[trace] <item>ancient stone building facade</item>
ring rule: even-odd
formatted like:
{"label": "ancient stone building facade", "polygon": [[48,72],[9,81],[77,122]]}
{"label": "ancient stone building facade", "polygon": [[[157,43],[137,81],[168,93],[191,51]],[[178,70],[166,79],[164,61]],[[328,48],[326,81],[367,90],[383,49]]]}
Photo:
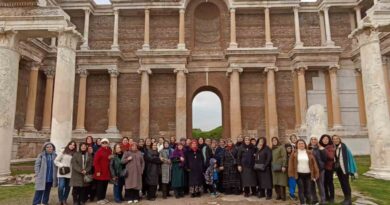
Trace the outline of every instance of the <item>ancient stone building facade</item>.
{"label": "ancient stone building facade", "polygon": [[[310,4],[296,0],[273,1],[269,0],[111,0],[112,5],[97,5],[91,0],[1,0],[0,5],[0,72],[2,97],[1,105],[9,105],[0,113],[8,116],[7,120],[0,121],[15,126],[0,131],[2,135],[12,141],[12,159],[34,158],[42,145],[49,138],[60,147],[72,138],[81,139],[88,135],[116,139],[122,136],[141,138],[163,136],[192,137],[192,99],[201,91],[212,91],[220,97],[222,105],[223,138],[235,138],[240,135],[263,136],[271,137],[278,136],[284,140],[286,135],[293,133],[304,135],[307,108],[315,104],[322,104],[326,109],[329,133],[341,135],[354,149],[355,153],[369,153],[370,114],[365,101],[365,80],[361,53],[362,45],[359,31],[373,24],[375,6],[382,8],[381,19],[390,19],[388,0],[319,0]],[[390,36],[386,26],[382,26],[377,35],[380,51],[379,55],[382,83],[378,89],[382,91],[381,102],[389,106],[390,88],[389,74]],[[389,107],[386,107],[384,121],[388,123]],[[9,73],[13,73],[12,79],[3,80]],[[374,116],[372,124],[378,121]],[[11,66],[15,70],[6,70]]]}

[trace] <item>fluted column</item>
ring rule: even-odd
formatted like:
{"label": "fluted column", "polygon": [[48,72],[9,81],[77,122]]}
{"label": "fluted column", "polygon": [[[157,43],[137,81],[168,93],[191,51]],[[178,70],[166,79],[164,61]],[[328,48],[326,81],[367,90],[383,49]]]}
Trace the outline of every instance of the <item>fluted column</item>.
{"label": "fluted column", "polygon": [[145,17],[144,34],[144,40],[143,49],[145,50],[149,50],[150,48],[150,11],[149,9],[145,9]]}
{"label": "fluted column", "polygon": [[268,113],[267,118],[268,121],[267,126],[268,124],[267,142],[271,142],[271,138],[274,137],[278,137],[278,124],[277,109],[276,98],[275,77],[275,72],[279,70],[278,69],[277,67],[266,67],[264,71],[267,75],[267,81],[266,92],[265,92],[267,96],[265,99],[267,100],[266,105],[266,112]]}
{"label": "fluted column", "polygon": [[362,128],[366,128],[367,124],[366,112],[364,96],[361,69],[355,69],[356,86],[358,102],[359,110],[359,115],[360,125]]}
{"label": "fluted column", "polygon": [[228,69],[227,73],[230,74],[230,121],[231,133],[231,137],[233,141],[236,141],[238,136],[242,134],[241,110],[240,95],[240,82],[239,75],[243,70],[244,69],[233,66]]}
{"label": "fluted column", "polygon": [[0,176],[6,176],[10,174],[10,163],[11,159],[13,135],[14,131],[14,127],[16,108],[17,89],[18,81],[18,76],[20,55],[18,52],[18,47],[19,41],[17,32],[9,31],[4,32],[0,32],[0,134],[1,138],[0,149],[0,154],[1,158],[0,163]]}
{"label": "fluted column", "polygon": [[106,131],[106,133],[119,133],[119,131],[117,128],[117,78],[119,75],[119,71],[115,68],[111,68],[107,70],[110,75],[110,94],[109,105],[108,128]]}
{"label": "fluted column", "polygon": [[185,11],[184,9],[180,9],[179,12],[179,40],[178,49],[186,49],[185,40]]}
{"label": "fluted column", "polygon": [[298,73],[296,69],[295,68],[292,72],[293,77],[294,95],[295,113],[295,128],[298,129],[301,127],[301,115],[300,110],[299,95],[298,78]]}
{"label": "fluted column", "polygon": [[332,104],[333,120],[333,129],[340,129],[342,128],[342,124],[341,115],[339,97],[338,91],[337,72],[338,68],[339,70],[339,65],[329,66],[329,74],[331,93]]}
{"label": "fluted column", "polygon": [[326,37],[326,45],[329,46],[333,46],[336,44],[332,41],[331,36],[330,24],[329,15],[329,7],[324,7],[324,9],[323,9],[325,20],[324,18],[325,23]]}
{"label": "fluted column", "polygon": [[294,18],[295,34],[296,43],[295,41],[295,47],[302,47],[303,45],[302,41],[301,40],[300,31],[299,14],[299,9],[298,7],[294,7],[293,9],[294,13]]}
{"label": "fluted column", "polygon": [[306,129],[306,121],[307,103],[307,97],[305,81],[305,70],[307,70],[307,67],[305,66],[299,66],[296,68],[297,74],[298,87],[299,101],[299,105],[301,124],[301,129]]}
{"label": "fluted column", "polygon": [[230,10],[230,41],[229,48],[237,48],[238,44],[237,46],[236,35],[236,20],[235,9],[233,8],[231,9]]}
{"label": "fluted column", "polygon": [[186,109],[186,73],[188,73],[188,70],[184,68],[180,68],[182,69],[175,69],[174,71],[176,74],[176,139],[180,141],[180,138],[186,137],[186,124],[187,120],[186,115],[187,110]]}
{"label": "fluted column", "polygon": [[51,131],[51,140],[58,150],[65,147],[72,137],[73,112],[74,94],[76,52],[76,48],[78,41],[82,39],[81,35],[75,31],[66,31],[60,32],[58,39],[56,69],[54,90],[53,107]]}
{"label": "fluted column", "polygon": [[111,49],[117,51],[119,51],[118,37],[119,35],[119,11],[118,9],[114,9],[114,25],[113,40],[113,44],[111,45]]}
{"label": "fluted column", "polygon": [[265,16],[265,31],[266,43],[265,47],[271,47],[272,49],[273,45],[271,38],[271,32],[270,15],[270,10],[267,6],[264,10]]}
{"label": "fluted column", "polygon": [[86,9],[84,10],[85,14],[84,30],[83,39],[83,43],[80,47],[81,50],[89,50],[89,46],[88,42],[89,36],[89,25],[90,13],[90,9]]}
{"label": "fluted column", "polygon": [[325,30],[324,15],[321,11],[318,12],[319,16],[319,23],[320,27],[321,39],[321,46],[327,45],[326,44],[326,36],[325,32],[326,32]]}
{"label": "fluted column", "polygon": [[149,84],[149,74],[151,74],[152,73],[150,69],[144,68],[138,69],[138,73],[141,74],[141,86],[140,107],[140,139],[145,139],[149,137],[149,131],[150,105]]}
{"label": "fluted column", "polygon": [[51,67],[45,69],[44,72],[46,76],[46,80],[45,95],[43,112],[42,129],[41,131],[46,133],[50,132],[51,123],[52,111],[53,93],[54,77],[55,73],[55,69]]}
{"label": "fluted column", "polygon": [[86,97],[87,81],[88,71],[84,68],[80,68],[76,71],[79,75],[79,90],[77,112],[77,116],[76,129],[73,131],[77,133],[82,133],[82,134],[87,132],[85,129],[85,113]]}
{"label": "fluted column", "polygon": [[30,73],[29,80],[28,95],[27,102],[26,115],[25,122],[23,130],[28,131],[36,131],[34,124],[36,106],[37,90],[38,77],[39,69],[41,65],[42,64],[34,62],[30,64]]}

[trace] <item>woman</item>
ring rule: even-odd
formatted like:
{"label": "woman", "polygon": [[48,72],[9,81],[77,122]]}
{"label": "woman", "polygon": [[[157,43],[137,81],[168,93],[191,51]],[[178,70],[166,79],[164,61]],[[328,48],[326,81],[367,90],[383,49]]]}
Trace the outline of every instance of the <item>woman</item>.
{"label": "woman", "polygon": [[287,156],[286,151],[284,146],[282,146],[278,138],[274,136],[271,140],[272,144],[272,162],[271,166],[272,170],[272,175],[273,183],[277,197],[276,199],[285,201],[286,199],[286,189],[288,179],[287,174]]}
{"label": "woman", "polygon": [[43,146],[42,152],[38,155],[35,161],[34,169],[35,175],[34,174],[35,180],[35,192],[32,205],[44,204],[48,204],[51,188],[57,186],[57,168],[54,164],[54,159],[56,158],[55,147],[51,142],[46,142]]}
{"label": "woman", "polygon": [[239,194],[241,193],[240,188],[240,175],[237,168],[237,149],[235,149],[232,140],[228,139],[226,147],[222,157],[221,162],[220,170],[223,170],[223,182],[222,182],[225,192],[225,194]]}
{"label": "woman", "polygon": [[344,195],[344,199],[342,203],[344,205],[348,205],[352,204],[351,197],[351,188],[349,182],[349,176],[355,176],[357,173],[356,163],[352,154],[348,147],[343,143],[342,144],[341,138],[337,135],[333,135],[332,138],[333,143],[335,146],[335,156],[334,169],[337,175]]}
{"label": "woman", "polygon": [[104,138],[101,141],[101,146],[97,152],[96,153],[94,159],[94,175],[93,177],[95,181],[96,185],[96,190],[97,204],[106,204],[110,202],[106,199],[106,193],[109,180],[111,179],[110,172],[109,168],[111,151],[109,147],[109,143],[108,139]]}
{"label": "woman", "polygon": [[[96,185],[95,180],[91,180],[93,181],[89,183],[86,188],[86,199],[90,201],[90,202],[94,201],[96,194]],[[92,157],[92,167],[90,171],[86,174],[93,175],[94,171],[93,161],[94,157],[94,153],[92,145],[87,147],[87,151]]]}
{"label": "woman", "polygon": [[136,143],[132,143],[130,151],[125,152],[122,158],[121,162],[126,166],[124,175],[128,175],[127,176],[125,180],[125,187],[126,191],[125,196],[126,200],[128,200],[128,203],[138,203],[139,199],[139,191],[141,190],[142,186],[142,175],[144,168],[144,158],[142,154],[138,149],[138,147]]}
{"label": "woman", "polygon": [[271,149],[267,146],[266,139],[265,137],[261,137],[258,142],[256,155],[255,156],[255,164],[259,164],[259,170],[256,170],[257,181],[258,189],[259,187],[258,197],[261,198],[266,197],[266,201],[272,199],[272,173],[271,169],[272,153]]}
{"label": "woman", "polygon": [[252,195],[256,195],[256,174],[253,168],[254,166],[254,156],[256,152],[256,147],[251,144],[249,136],[244,138],[244,143],[241,147],[238,152],[237,163],[238,161],[238,170],[241,174],[241,180],[242,186],[244,189],[244,196],[249,198],[250,194],[250,188],[252,192]]}
{"label": "woman", "polygon": [[204,159],[202,154],[198,147],[197,141],[193,140],[190,145],[190,149],[189,151],[185,153],[185,166],[189,176],[189,187],[191,195],[191,197],[200,197],[201,195],[202,187],[204,183],[204,179],[203,175],[204,171]]}
{"label": "woman", "polygon": [[144,139],[140,139],[138,143],[138,150],[140,150],[142,152],[143,149],[145,144],[145,140]]}
{"label": "woman", "polygon": [[325,148],[326,156],[326,161],[324,167],[324,187],[325,197],[326,201],[332,204],[334,203],[335,192],[334,190],[333,175],[334,157],[335,155],[334,146],[330,136],[326,134],[321,136],[319,144],[323,147]]}
{"label": "woman", "polygon": [[[292,200],[296,200],[295,191],[296,185],[296,181],[295,177],[288,177],[289,196],[290,199]],[[291,144],[290,143],[286,143],[285,146],[287,157],[287,162],[288,162],[290,157],[293,152],[293,148]],[[288,170],[288,166],[286,169]]]}
{"label": "woman", "polygon": [[71,169],[72,171],[71,164],[71,160],[73,156],[73,155],[76,151],[76,141],[72,141],[68,143],[63,152],[60,152],[54,161],[55,164],[58,168],[58,174],[57,172],[58,180],[58,193],[59,203],[62,205],[66,205],[67,203],[67,199],[69,195],[70,191],[70,187]]}
{"label": "woman", "polygon": [[155,201],[156,197],[157,185],[158,187],[159,181],[159,174],[161,171],[161,166],[162,162],[159,155],[158,150],[158,146],[157,142],[152,144],[152,149],[147,152],[145,156],[146,169],[145,176],[145,181],[148,186],[147,195],[147,200],[154,201]]}
{"label": "woman", "polygon": [[[310,142],[307,149],[311,150],[315,158],[315,160],[319,170],[319,178],[315,181],[311,181],[311,186],[313,191],[312,194],[312,199],[314,204],[316,204],[320,201],[320,204],[326,204],[326,201],[324,187],[324,172],[325,164],[327,159],[326,155],[326,151],[323,147],[319,145],[317,137],[313,136],[310,138]],[[317,194],[316,187],[317,185],[319,196],[320,194],[320,199],[319,201]]]}
{"label": "woman", "polygon": [[94,145],[94,141],[92,136],[87,136],[85,142],[87,145],[87,147],[93,147]]}
{"label": "woman", "polygon": [[130,146],[129,138],[127,137],[123,137],[121,142],[120,147],[123,153],[124,152],[129,150],[131,145]]}
{"label": "woman", "polygon": [[113,155],[111,156],[110,165],[110,172],[113,184],[114,184],[113,187],[114,199],[116,203],[120,203],[123,201],[123,197],[122,192],[124,184],[125,176],[123,176],[123,172],[122,174],[124,168],[121,162],[122,156],[123,156],[123,152],[121,148],[123,144],[123,140],[122,139],[122,144],[115,144],[113,148]]}
{"label": "woman", "polygon": [[93,150],[94,154],[98,151],[101,146],[101,141],[102,139],[101,138],[97,138],[95,143],[93,145]]}
{"label": "woman", "polygon": [[164,147],[165,138],[163,137],[159,137],[158,140],[157,147],[157,151],[160,152]]}
{"label": "woman", "polygon": [[176,137],[175,136],[171,136],[170,139],[169,144],[171,149],[174,150],[176,149]]}
{"label": "woman", "polygon": [[308,151],[305,141],[299,138],[296,145],[296,151],[294,151],[290,157],[289,161],[288,172],[289,177],[295,177],[297,181],[298,187],[298,192],[300,204],[312,204],[311,185],[311,180],[317,180],[319,177],[319,172],[317,164],[314,156],[311,151]]}
{"label": "woman", "polygon": [[[147,138],[146,137],[145,142],[144,146],[140,149],[142,150],[140,150],[144,157],[145,157],[148,152],[151,148],[152,143],[152,139],[151,138]],[[147,172],[143,173],[142,178],[142,184],[143,182],[142,189],[142,194],[145,195],[146,195],[148,188],[148,186],[146,182],[146,173]],[[147,170],[147,163],[145,163],[145,166],[144,170]]]}
{"label": "woman", "polygon": [[161,161],[162,161],[161,170],[161,174],[162,178],[161,179],[162,185],[163,199],[166,199],[169,194],[170,189],[169,184],[171,181],[171,163],[170,156],[173,151],[172,150],[168,141],[165,141],[164,144],[164,149],[159,152]]}
{"label": "woman", "polygon": [[176,148],[172,154],[171,153],[170,158],[172,165],[172,180],[171,185],[174,191],[176,199],[177,198],[185,197],[184,196],[185,177],[184,175],[184,152],[183,148],[184,148],[183,144],[179,143],[176,146]]}
{"label": "woman", "polygon": [[73,156],[71,161],[72,169],[70,184],[73,188],[72,190],[73,202],[74,205],[84,205],[87,200],[87,188],[88,182],[85,181],[84,178],[90,171],[92,168],[92,154],[88,153],[88,145],[85,143],[80,143],[79,148],[79,152],[76,152]]}
{"label": "woman", "polygon": [[251,138],[250,141],[251,145],[252,144],[255,148],[257,144],[257,140],[255,138]]}
{"label": "woman", "polygon": [[295,134],[291,134],[289,138],[291,146],[292,146],[293,152],[296,148],[296,143],[298,139],[298,138]]}

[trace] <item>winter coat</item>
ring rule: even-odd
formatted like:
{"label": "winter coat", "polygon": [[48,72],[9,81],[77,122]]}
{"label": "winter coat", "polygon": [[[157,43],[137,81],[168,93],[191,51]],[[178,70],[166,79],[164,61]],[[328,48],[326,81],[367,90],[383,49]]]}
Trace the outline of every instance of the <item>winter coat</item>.
{"label": "winter coat", "polygon": [[[57,170],[57,177],[60,178],[71,178],[72,167],[71,166],[72,155],[65,153],[63,151],[59,153],[54,161],[54,162],[58,169]],[[62,167],[68,167],[70,168],[70,172],[68,174],[62,175],[60,174],[59,169]]]}
{"label": "winter coat", "polygon": [[53,161],[52,165],[53,187],[57,187],[57,168],[54,163],[55,157],[56,159],[55,146],[50,142],[46,142],[43,146],[42,152],[37,156],[34,167],[35,175],[36,176],[35,181],[35,190],[40,191],[45,190],[46,183],[47,165],[47,160],[46,156],[47,156],[45,149],[48,144],[52,145],[53,147],[52,159]]}
{"label": "winter coat", "polygon": [[204,166],[206,169],[209,165],[209,162],[210,158],[214,157],[213,156],[213,153],[211,148],[207,145],[205,143],[202,147],[201,151],[203,156],[204,162]]}
{"label": "winter coat", "polygon": [[[287,158],[287,153],[285,149],[285,146],[279,145],[278,147],[272,148],[272,160],[271,167],[273,166],[277,166],[281,165],[283,167],[287,168],[287,163],[288,165]],[[287,169],[285,172],[279,171],[272,171],[273,185],[286,186],[287,186],[287,182],[288,178],[287,175]]]}
{"label": "winter coat", "polygon": [[73,155],[71,162],[72,168],[72,172],[70,182],[70,186],[75,187],[83,187],[89,185],[85,183],[84,182],[84,174],[82,174],[82,170],[84,169],[88,175],[92,168],[93,159],[92,155],[88,153],[83,154],[80,152],[78,152]]}
{"label": "winter coat", "polygon": [[122,154],[118,155],[119,154],[114,154],[110,161],[110,173],[112,178],[117,177],[117,178],[121,177],[122,171],[124,169],[124,165],[121,162],[122,158]]}
{"label": "winter coat", "polygon": [[171,148],[167,148],[169,149],[164,149],[160,151],[160,158],[161,158],[165,159],[161,162],[163,162],[161,165],[161,171],[162,183],[167,184],[171,181],[171,163],[170,156],[173,151]]}
{"label": "winter coat", "polygon": [[254,157],[256,150],[256,148],[252,145],[244,145],[246,144],[242,145],[238,152],[238,165],[242,167],[241,176],[241,182],[243,187],[257,186],[256,185],[256,174],[253,168],[254,164]]}
{"label": "winter coat", "polygon": [[183,157],[184,159],[184,151],[180,152],[179,150],[175,150],[171,155],[170,158],[172,165],[172,179],[171,184],[172,188],[179,188],[184,187],[185,181],[185,173],[183,163],[180,159],[180,157]]}
{"label": "winter coat", "polygon": [[229,188],[235,188],[240,187],[240,175],[237,169],[237,151],[238,150],[233,147],[231,149],[227,148],[226,147],[221,161],[221,166],[223,166],[223,179],[222,181],[224,189]]}
{"label": "winter coat", "polygon": [[153,186],[158,185],[159,180],[159,176],[161,172],[161,166],[162,162],[160,158],[159,153],[155,150],[149,150],[146,154],[144,158],[147,165],[146,167],[147,167],[145,175],[146,184]]}
{"label": "winter coat", "polygon": [[327,160],[326,151],[327,150],[323,149],[322,150],[317,147],[313,147],[312,150],[312,154],[314,155],[319,171],[320,171],[324,170],[326,161]]}
{"label": "winter coat", "polygon": [[[102,147],[96,152],[96,153],[94,157],[94,163],[93,161],[94,169],[94,174],[93,178],[97,180],[99,180],[106,181],[111,179],[111,177],[109,167],[110,161],[109,156],[111,155],[111,151],[107,146],[106,148]],[[100,173],[100,176],[97,176],[97,173]]]}
{"label": "winter coat", "polygon": [[219,146],[216,150],[214,158],[217,160],[217,165],[219,166],[221,163],[225,150],[225,148],[220,147]]}
{"label": "winter coat", "polygon": [[272,172],[271,168],[272,156],[272,152],[270,148],[266,145],[265,145],[263,149],[257,150],[255,157],[255,163],[258,164],[264,164],[266,170],[262,171],[256,171],[257,181],[257,185],[262,189],[272,189]]}
{"label": "winter coat", "polygon": [[[128,189],[132,189],[141,190],[142,188],[142,174],[144,170],[145,165],[144,161],[144,157],[140,151],[132,152],[134,151],[128,151],[123,154],[123,156],[121,162],[126,166],[125,168],[127,173],[127,177],[125,179],[125,188]],[[127,160],[127,159],[130,155],[132,158],[131,160]]]}
{"label": "winter coat", "polygon": [[357,172],[357,168],[355,160],[351,152],[347,146],[343,143],[341,143],[338,147],[338,149],[336,146],[335,153],[335,161],[339,158],[341,168],[344,174],[347,174],[352,176],[356,174]]}
{"label": "winter coat", "polygon": [[197,149],[196,151],[190,150],[186,152],[185,153],[185,167],[189,174],[189,186],[199,186],[203,185],[204,178],[203,175],[205,169],[204,166],[204,159],[201,150]]}
{"label": "winter coat", "polygon": [[327,145],[325,148],[326,158],[327,156],[326,162],[324,168],[329,171],[333,171],[334,162],[335,150],[334,145]]}
{"label": "winter coat", "polygon": [[[298,179],[298,174],[297,170],[298,166],[298,151],[294,151],[291,155],[289,161],[288,171],[288,175],[289,177],[293,177],[296,179]],[[309,159],[309,166],[311,177],[311,179],[318,179],[319,177],[319,170],[316,162],[315,157],[311,151],[306,151],[307,154]]]}

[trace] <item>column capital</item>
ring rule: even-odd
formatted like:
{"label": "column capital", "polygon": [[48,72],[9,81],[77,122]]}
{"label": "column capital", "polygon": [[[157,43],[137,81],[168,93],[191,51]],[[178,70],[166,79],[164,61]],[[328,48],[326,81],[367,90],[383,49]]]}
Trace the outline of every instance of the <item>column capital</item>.
{"label": "column capital", "polygon": [[39,69],[43,64],[41,62],[31,61],[33,62],[29,62],[29,64],[28,64],[30,68],[30,70],[33,70],[38,71]]}
{"label": "column capital", "polygon": [[67,30],[59,32],[58,40],[58,44],[57,47],[64,47],[69,48],[73,50],[76,50],[76,47],[79,40],[83,39],[81,35],[76,31],[72,29],[73,30]]}
{"label": "column capital", "polygon": [[79,76],[82,77],[87,77],[89,73],[86,68],[78,68],[77,70],[77,74],[81,75]]}
{"label": "column capital", "polygon": [[85,15],[89,15],[91,13],[91,9],[87,8],[85,10],[84,8]]}
{"label": "column capital", "polygon": [[304,74],[307,69],[308,71],[308,66],[304,65],[299,65],[295,67],[294,70],[298,75],[303,75]]}
{"label": "column capital", "polygon": [[54,78],[55,74],[55,68],[51,66],[49,67],[48,67],[44,69],[44,74],[45,74],[47,78]]}
{"label": "column capital", "polygon": [[114,78],[119,76],[119,72],[118,69],[114,68],[109,68],[108,71],[109,75],[110,73],[111,78]]}
{"label": "column capital", "polygon": [[301,7],[298,6],[294,6],[293,9],[294,13],[297,12],[298,13],[299,12],[299,8]]}
{"label": "column capital", "polygon": [[359,5],[355,6],[353,9],[356,11],[360,11],[362,7]]}
{"label": "column capital", "polygon": [[4,29],[0,28],[0,47],[5,47],[13,50],[17,50],[18,48],[18,43],[19,39],[18,38],[17,31],[12,31],[14,30],[8,31],[4,31]]}
{"label": "column capital", "polygon": [[151,73],[152,75],[152,72],[150,68],[141,67],[141,69],[140,67],[137,71],[138,74],[143,74],[141,73],[145,72],[150,75]]}
{"label": "column capital", "polygon": [[330,6],[328,5],[326,6],[324,6],[322,10],[325,12],[328,12],[330,8]]}
{"label": "column capital", "polygon": [[231,65],[227,70],[227,75],[228,75],[234,72],[242,73],[243,72],[243,68],[239,67],[235,65]]}
{"label": "column capital", "polygon": [[382,56],[382,64],[386,64],[390,63],[390,58],[387,56]]}
{"label": "column capital", "polygon": [[185,74],[187,74],[189,72],[188,69],[184,68],[175,68],[173,72],[176,74],[176,73],[183,72]]}
{"label": "column capital", "polygon": [[145,9],[145,14],[150,14],[150,9],[148,8]]}
{"label": "column capital", "polygon": [[185,12],[185,8],[181,8],[179,9],[179,13],[180,13],[184,14]]}
{"label": "column capital", "polygon": [[340,69],[340,66],[338,64],[334,64],[336,65],[329,66],[328,71],[329,69],[329,73],[335,74],[338,72],[336,71]]}
{"label": "column capital", "polygon": [[268,66],[270,67],[266,67],[265,66],[264,71],[266,74],[267,72],[273,70],[271,71],[277,72],[278,71],[278,67],[274,66]]}
{"label": "column capital", "polygon": [[235,13],[236,11],[236,9],[234,8],[230,8],[230,13]]}
{"label": "column capital", "polygon": [[113,9],[114,15],[118,15],[119,13],[119,9],[117,8],[115,8]]}

